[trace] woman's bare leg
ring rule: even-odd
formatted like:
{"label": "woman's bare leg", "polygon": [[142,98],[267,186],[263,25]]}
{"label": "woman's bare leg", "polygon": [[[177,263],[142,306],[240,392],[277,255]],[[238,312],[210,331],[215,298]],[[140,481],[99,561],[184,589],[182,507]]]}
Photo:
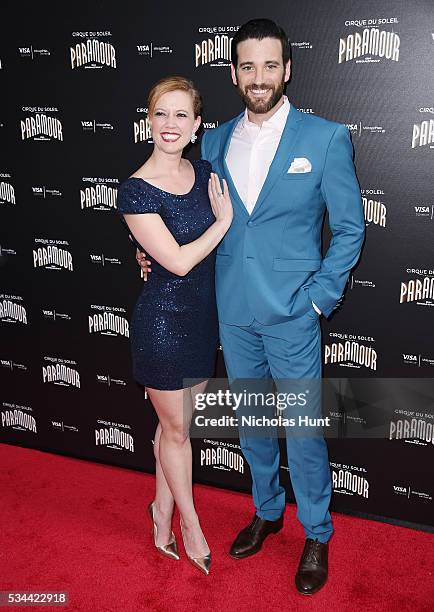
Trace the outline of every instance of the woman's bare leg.
{"label": "woman's bare leg", "polygon": [[166,480],[161,464],[159,456],[159,447],[161,432],[161,425],[159,422],[154,437],[154,454],[156,462],[156,491],[154,501],[154,518],[157,525],[157,537],[156,546],[164,546],[170,539],[172,528],[172,518],[174,507],[174,499],[169,486]]}
{"label": "woman's bare leg", "polygon": [[201,557],[209,553],[209,549],[201,529],[199,521],[194,505],[192,491],[192,455],[189,431],[193,409],[191,389],[168,391],[158,390],[147,388],[148,393],[159,418],[161,429],[159,440],[159,461],[167,483],[183,519],[184,531],[188,553],[194,557]]}

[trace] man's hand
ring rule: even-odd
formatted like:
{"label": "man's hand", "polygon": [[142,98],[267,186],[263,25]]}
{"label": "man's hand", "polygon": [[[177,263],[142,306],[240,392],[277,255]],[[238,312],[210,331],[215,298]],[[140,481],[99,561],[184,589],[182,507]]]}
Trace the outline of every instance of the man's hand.
{"label": "man's hand", "polygon": [[[148,272],[151,272],[151,263],[150,261],[146,259],[146,253],[141,251],[138,249],[136,249],[136,259],[141,269],[142,274],[144,282],[145,281],[147,281],[147,276]],[[131,236],[130,234],[130,239],[132,239]]]}
{"label": "man's hand", "polygon": [[142,252],[138,249],[136,249],[136,259],[141,269],[144,281],[147,281],[147,276],[148,272],[152,272],[150,267],[151,263],[149,260],[146,260],[146,253]]}

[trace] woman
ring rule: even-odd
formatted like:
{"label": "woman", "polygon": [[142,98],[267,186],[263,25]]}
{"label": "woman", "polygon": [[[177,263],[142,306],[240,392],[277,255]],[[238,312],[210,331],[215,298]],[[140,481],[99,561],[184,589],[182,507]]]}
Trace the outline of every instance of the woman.
{"label": "woman", "polygon": [[176,541],[170,525],[175,502],[179,510],[184,546],[189,560],[207,575],[210,569],[211,554],[199,523],[192,496],[192,455],[189,433],[195,394],[204,390],[208,378],[213,375],[218,339],[218,328],[214,282],[215,250],[231,224],[233,212],[226,181],[221,189],[219,178],[211,172],[211,165],[205,160],[189,161],[182,157],[183,149],[194,140],[201,121],[201,97],[192,82],[182,77],[169,77],[157,82],[148,96],[148,115],[154,142],[153,153],[145,163],[119,187],[117,201],[117,209],[135,244],[148,254],[153,272],[135,306],[130,327],[134,378],[145,387],[159,419],[154,441],[156,464],[156,496],[148,509],[153,525],[154,543],[160,553],[179,560]]}

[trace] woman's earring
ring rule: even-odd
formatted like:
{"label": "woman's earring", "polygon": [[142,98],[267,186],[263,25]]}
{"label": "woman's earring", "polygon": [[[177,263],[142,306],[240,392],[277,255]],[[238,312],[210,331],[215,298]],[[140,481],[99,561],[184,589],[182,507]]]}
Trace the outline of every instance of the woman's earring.
{"label": "woman's earring", "polygon": [[191,143],[195,143],[197,139],[197,136],[195,132],[193,132],[190,141],[191,139]]}

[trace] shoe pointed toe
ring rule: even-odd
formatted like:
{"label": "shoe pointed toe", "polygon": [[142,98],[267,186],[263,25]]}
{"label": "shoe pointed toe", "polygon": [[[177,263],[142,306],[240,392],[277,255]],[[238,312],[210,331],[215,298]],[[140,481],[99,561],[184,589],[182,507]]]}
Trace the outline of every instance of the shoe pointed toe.
{"label": "shoe pointed toe", "polygon": [[209,575],[210,571],[211,563],[211,551],[206,555],[199,557],[194,557],[189,554],[187,550],[186,546],[183,521],[180,516],[180,523],[181,533],[184,545],[185,552],[190,563],[199,570],[206,575]]}
{"label": "shoe pointed toe", "polygon": [[196,567],[206,575],[209,575],[211,566],[211,554],[202,557],[192,558],[194,557],[189,557],[189,559],[195,567]]}

